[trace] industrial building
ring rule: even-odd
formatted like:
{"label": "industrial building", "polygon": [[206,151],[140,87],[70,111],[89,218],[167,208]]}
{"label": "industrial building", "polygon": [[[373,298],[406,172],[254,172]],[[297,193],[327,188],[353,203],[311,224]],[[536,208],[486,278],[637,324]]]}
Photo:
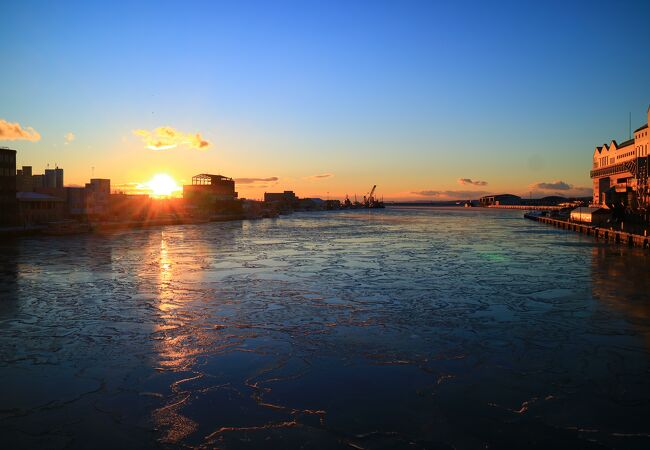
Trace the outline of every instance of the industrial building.
{"label": "industrial building", "polygon": [[17,221],[18,206],[16,196],[16,150],[3,147],[0,150],[0,226],[9,226],[16,225]]}
{"label": "industrial building", "polygon": [[583,223],[595,226],[606,226],[612,218],[611,210],[605,208],[593,207],[579,207],[571,211],[570,216],[571,221]]}
{"label": "industrial building", "polygon": [[183,185],[183,197],[189,209],[210,213],[217,212],[241,212],[241,205],[237,200],[238,194],[235,190],[235,181],[231,178],[220,175],[216,175],[203,173],[192,177],[192,185]]}
{"label": "industrial building", "polygon": [[647,210],[649,204],[648,179],[648,153],[650,145],[650,136],[648,136],[648,124],[650,120],[650,108],[648,108],[648,122],[634,131],[634,136],[619,144],[613,139],[610,144],[596,147],[593,154],[592,168],[590,175],[593,181],[593,198],[592,202],[594,205],[625,206],[630,208]]}
{"label": "industrial building", "polygon": [[264,193],[264,201],[268,203],[275,202],[279,202],[284,203],[288,205],[292,205],[298,202],[298,198],[293,191],[285,191],[281,193]]}
{"label": "industrial building", "polygon": [[236,199],[238,195],[235,189],[235,184],[234,179],[220,175],[204,174],[200,174],[192,177],[192,185],[183,185],[183,197],[187,200],[191,201],[198,197],[202,199],[208,198],[213,201],[232,201]]}

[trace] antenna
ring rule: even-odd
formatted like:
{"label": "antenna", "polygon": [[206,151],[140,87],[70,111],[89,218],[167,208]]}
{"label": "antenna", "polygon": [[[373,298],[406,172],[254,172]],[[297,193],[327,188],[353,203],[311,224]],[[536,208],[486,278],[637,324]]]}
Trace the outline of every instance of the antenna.
{"label": "antenna", "polygon": [[627,139],[631,139],[631,111],[629,114],[629,138]]}
{"label": "antenna", "polygon": [[91,168],[91,178],[94,178],[94,172],[95,168],[93,165]]}

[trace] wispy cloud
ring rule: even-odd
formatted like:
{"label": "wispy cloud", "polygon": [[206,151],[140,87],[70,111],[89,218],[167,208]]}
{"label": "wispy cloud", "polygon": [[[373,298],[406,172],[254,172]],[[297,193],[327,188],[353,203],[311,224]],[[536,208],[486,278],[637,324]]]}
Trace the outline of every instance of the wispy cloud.
{"label": "wispy cloud", "polygon": [[279,180],[279,178],[274,176],[275,177],[261,178],[237,178],[236,177],[235,182],[239,184],[253,184],[262,182],[266,183],[271,182],[275,182]]}
{"label": "wispy cloud", "polygon": [[578,186],[559,180],[551,182],[539,182],[529,185],[529,190],[534,191],[543,191],[543,194],[549,194],[553,193],[565,196],[588,196],[592,194],[592,188]]}
{"label": "wispy cloud", "polygon": [[482,186],[486,186],[488,183],[485,181],[473,180],[469,178],[460,178],[456,181],[461,185],[469,185]]}
{"label": "wispy cloud", "polygon": [[207,141],[203,139],[200,133],[185,133],[178,131],[172,127],[168,126],[163,126],[151,131],[139,129],[133,131],[134,135],[141,137],[147,148],[154,150],[160,150],[171,149],[181,145],[185,145],[191,148],[201,149],[208,148],[211,144]]}
{"label": "wispy cloud", "polygon": [[419,196],[433,198],[441,200],[460,200],[475,199],[482,196],[487,194],[488,192],[484,191],[480,191],[460,190],[456,191],[450,190],[441,191],[437,190],[425,190],[421,191],[415,191],[410,193]]}
{"label": "wispy cloud", "polygon": [[70,132],[69,132],[64,135],[65,143],[67,144],[75,140],[76,137],[74,133]]}
{"label": "wispy cloud", "polygon": [[558,180],[551,182],[541,182],[530,184],[529,188],[533,190],[559,190],[563,191],[570,190],[573,186],[570,184],[563,181]]}
{"label": "wispy cloud", "polygon": [[4,119],[0,119],[0,141],[5,140],[11,141],[18,140],[25,140],[33,142],[39,141],[41,137],[37,131],[30,127],[23,128],[19,123],[14,123],[8,122]]}
{"label": "wispy cloud", "polygon": [[334,174],[330,173],[322,173],[324,174],[320,174],[312,175],[305,178],[308,179],[313,180],[317,180],[334,177]]}

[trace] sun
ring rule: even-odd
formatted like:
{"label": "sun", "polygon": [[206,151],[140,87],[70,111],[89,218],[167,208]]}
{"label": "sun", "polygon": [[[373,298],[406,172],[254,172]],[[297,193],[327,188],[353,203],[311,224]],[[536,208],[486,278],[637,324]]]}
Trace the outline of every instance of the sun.
{"label": "sun", "polygon": [[145,187],[150,190],[152,195],[158,197],[168,197],[182,189],[176,182],[172,177],[166,174],[156,174],[151,180],[145,183]]}

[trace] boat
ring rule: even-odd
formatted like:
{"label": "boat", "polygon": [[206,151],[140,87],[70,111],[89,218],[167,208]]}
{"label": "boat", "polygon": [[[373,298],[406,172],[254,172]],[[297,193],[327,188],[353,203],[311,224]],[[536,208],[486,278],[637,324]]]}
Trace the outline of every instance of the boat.
{"label": "boat", "polygon": [[530,219],[532,220],[536,220],[541,217],[545,217],[546,215],[544,211],[540,211],[534,210],[533,211],[529,211],[524,214],[524,218]]}

